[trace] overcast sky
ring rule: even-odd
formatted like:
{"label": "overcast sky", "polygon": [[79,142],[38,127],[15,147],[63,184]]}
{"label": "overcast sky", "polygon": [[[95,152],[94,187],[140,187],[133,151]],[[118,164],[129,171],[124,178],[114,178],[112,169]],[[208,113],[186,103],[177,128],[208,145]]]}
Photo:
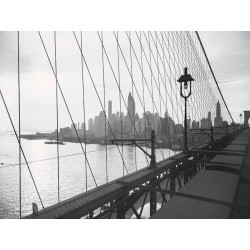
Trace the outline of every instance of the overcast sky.
{"label": "overcast sky", "polygon": [[[37,32],[20,32],[20,60],[21,82],[21,117],[22,129],[26,131],[38,131],[53,130],[55,126],[55,80]],[[225,99],[235,121],[239,123],[239,114],[250,109],[250,83],[250,75],[248,71],[250,64],[250,32],[200,32],[201,38]],[[57,32],[57,53],[58,79],[75,121],[76,122],[83,122],[82,96],[81,67],[81,56],[72,32]],[[17,99],[17,32],[0,32],[0,86],[17,127]],[[100,42],[96,32],[86,32],[83,38],[83,50],[90,69],[93,73],[94,79],[101,97],[103,99],[102,71]],[[101,108],[89,77],[85,68],[86,108],[86,119],[98,115]],[[117,95],[117,86],[111,71],[107,69],[108,63],[106,59],[105,63],[106,91],[106,102],[111,99],[113,103],[113,112],[119,111],[119,95]],[[131,81],[129,75],[125,71],[125,65],[121,65],[121,83],[125,101],[131,88]],[[59,119],[60,127],[69,126],[71,122],[61,97],[59,94]],[[111,59],[115,60],[116,54],[114,37],[110,33],[104,35],[105,45]],[[54,65],[53,32],[41,32],[51,59]],[[0,108],[1,116],[0,130],[11,129],[6,113],[1,102]],[[140,117],[143,110],[139,108],[139,100],[135,96],[136,107]],[[129,46],[124,46],[124,54],[129,55]],[[122,104],[122,111],[126,112],[125,104]],[[121,35],[120,40],[126,40],[125,35]],[[144,98],[150,99],[149,95]],[[139,78],[134,80],[141,81]],[[113,69],[117,72],[117,68]]]}
{"label": "overcast sky", "polygon": [[[246,110],[250,110],[250,32],[214,32],[199,32],[212,67],[229,109],[235,121],[239,122],[239,114]],[[238,81],[231,81],[236,80]]]}

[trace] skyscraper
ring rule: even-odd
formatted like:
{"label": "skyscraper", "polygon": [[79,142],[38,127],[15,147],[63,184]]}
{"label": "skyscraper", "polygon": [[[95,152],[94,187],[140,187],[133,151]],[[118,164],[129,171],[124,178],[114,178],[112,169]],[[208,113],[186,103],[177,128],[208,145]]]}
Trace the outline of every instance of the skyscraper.
{"label": "skyscraper", "polygon": [[112,102],[110,99],[108,102],[108,118],[110,121],[112,114]]}
{"label": "skyscraper", "polygon": [[221,109],[219,101],[218,102],[216,108],[216,117],[221,117]]}
{"label": "skyscraper", "polygon": [[219,101],[218,100],[216,107],[216,117],[214,119],[214,126],[217,127],[221,127],[222,125],[222,124],[221,109]]}
{"label": "skyscraper", "polygon": [[135,121],[135,102],[130,92],[129,91],[128,101],[127,105],[128,109],[127,115],[125,121],[127,126],[126,127],[126,132],[128,133],[132,133],[133,127],[133,125]]}
{"label": "skyscraper", "polygon": [[131,92],[129,92],[128,101],[128,105],[127,103],[128,109],[128,116],[130,115],[132,119],[134,119],[135,113],[135,103],[134,99],[131,94]]}
{"label": "skyscraper", "polygon": [[92,132],[94,131],[94,123],[93,118],[90,118],[88,121],[88,130]]}

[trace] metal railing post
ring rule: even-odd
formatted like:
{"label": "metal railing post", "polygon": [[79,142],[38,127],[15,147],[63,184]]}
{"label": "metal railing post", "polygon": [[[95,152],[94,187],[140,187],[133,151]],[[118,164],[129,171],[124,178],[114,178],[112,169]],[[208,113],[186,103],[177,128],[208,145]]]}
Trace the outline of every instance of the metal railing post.
{"label": "metal railing post", "polygon": [[211,126],[211,140],[213,143],[214,139],[213,126]]}
{"label": "metal railing post", "polygon": [[155,149],[155,132],[153,129],[151,132],[151,155],[150,168],[156,168],[156,164]]}

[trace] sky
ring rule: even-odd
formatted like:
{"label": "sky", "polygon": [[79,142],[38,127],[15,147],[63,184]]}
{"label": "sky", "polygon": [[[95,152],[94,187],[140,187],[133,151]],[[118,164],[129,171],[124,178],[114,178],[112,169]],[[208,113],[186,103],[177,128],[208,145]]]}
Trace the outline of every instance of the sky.
{"label": "sky", "polygon": [[[54,76],[37,32],[20,32],[20,71],[21,93],[21,126],[23,131],[52,131],[56,125],[55,93],[56,85]],[[240,123],[239,114],[250,109],[250,100],[247,93],[250,93],[250,87],[248,83],[250,76],[248,72],[250,61],[250,32],[199,32],[216,77],[229,109],[235,121]],[[72,32],[57,32],[57,59],[58,79],[73,118],[76,123],[83,122],[83,117],[81,65],[81,58],[77,44]],[[16,127],[18,123],[17,80],[17,32],[0,32],[0,88],[6,101]],[[83,32],[83,48],[85,57],[102,101],[104,97],[102,71],[102,53],[100,41],[96,32]],[[86,121],[100,113],[101,107],[90,78],[85,67],[84,72],[86,107]],[[106,106],[109,99],[113,101],[113,112],[119,111],[119,95],[117,95],[117,84],[108,65],[108,61],[105,58]],[[129,92],[132,88],[130,78],[126,70],[126,66],[121,59],[120,72],[120,81],[125,103]],[[105,32],[104,37],[105,46],[112,62],[116,59],[115,41],[111,32]],[[71,122],[61,95],[59,94],[59,121],[60,127],[70,126]],[[53,32],[41,32],[53,66],[55,64]],[[11,130],[11,126],[1,101],[0,104],[1,120],[0,131]],[[136,107],[140,117],[143,110],[139,108],[139,100],[135,95]],[[134,73],[135,81],[140,82],[140,77],[136,72],[136,66],[134,60]],[[125,56],[129,55],[129,44],[123,47]],[[126,38],[124,34],[119,35],[120,41],[125,43]],[[122,101],[121,110],[126,114],[126,107]],[[145,94],[145,100],[151,99],[149,95]],[[80,42],[80,33],[76,32],[77,37]],[[114,72],[118,71],[118,67],[114,65]],[[135,34],[131,38],[136,40]],[[117,81],[119,75],[116,73]]]}
{"label": "sky", "polygon": [[219,31],[214,32],[210,31],[211,32],[199,32],[212,67],[221,90],[224,96],[224,98],[233,117],[236,122],[240,122],[239,114],[241,113],[244,115],[243,110],[250,110],[250,100],[249,96],[250,90],[250,41],[250,32],[246,31],[235,31],[233,32],[229,31],[225,32]]}

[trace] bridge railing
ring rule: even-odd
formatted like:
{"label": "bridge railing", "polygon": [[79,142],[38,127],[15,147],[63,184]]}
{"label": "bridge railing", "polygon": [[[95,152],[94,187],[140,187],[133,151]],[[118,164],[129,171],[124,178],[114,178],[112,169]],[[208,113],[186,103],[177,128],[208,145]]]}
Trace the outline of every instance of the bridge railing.
{"label": "bridge railing", "polygon": [[219,151],[226,147],[242,130],[241,128],[216,140],[205,143],[192,149],[186,153],[179,153],[167,159],[157,162],[157,168],[155,169],[148,167],[98,187],[87,192],[52,206],[28,216],[27,218],[117,218],[130,218],[132,217],[141,218],[145,217],[145,211],[147,206],[150,212],[147,212],[146,217],[149,217],[170,200],[173,195],[178,195],[178,191],[182,187],[198,173],[216,154],[214,151]]}

